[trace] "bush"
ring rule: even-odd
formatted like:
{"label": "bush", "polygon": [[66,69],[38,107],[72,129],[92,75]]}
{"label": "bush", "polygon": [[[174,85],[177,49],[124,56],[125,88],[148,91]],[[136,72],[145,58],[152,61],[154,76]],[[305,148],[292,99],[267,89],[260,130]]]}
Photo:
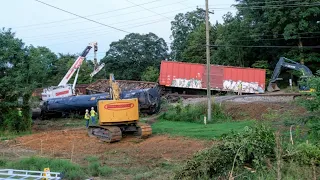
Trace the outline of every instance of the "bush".
{"label": "bush", "polygon": [[[166,112],[161,115],[161,119],[171,121],[177,121],[196,122],[203,123],[204,116],[206,116],[207,112],[207,106],[205,103],[201,103],[194,105],[190,105],[183,106],[182,103],[178,103],[178,104],[174,106],[170,106]],[[215,120],[211,122],[215,122],[223,120],[225,121],[227,120],[232,118],[228,116],[223,112],[223,107],[220,106],[214,103],[212,103],[212,119]]]}
{"label": "bush", "polygon": [[245,163],[255,168],[260,169],[265,168],[266,158],[274,158],[274,149],[275,145],[273,132],[268,128],[263,125],[252,128],[247,128],[246,132],[231,135],[224,137],[222,142],[213,146],[209,149],[201,151],[195,155],[193,159],[187,162],[187,164],[179,171],[175,174],[175,179],[211,179],[218,176],[223,177],[227,177],[232,168],[234,160],[235,158],[235,172],[242,168],[240,167]]}

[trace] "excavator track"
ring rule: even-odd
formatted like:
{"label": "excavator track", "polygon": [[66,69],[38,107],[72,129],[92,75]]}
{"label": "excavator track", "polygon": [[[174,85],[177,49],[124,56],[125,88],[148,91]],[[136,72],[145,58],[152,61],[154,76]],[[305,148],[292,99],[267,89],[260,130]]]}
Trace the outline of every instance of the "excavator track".
{"label": "excavator track", "polygon": [[122,137],[122,133],[120,128],[116,126],[89,126],[88,131],[88,135],[92,137],[96,137],[103,141],[108,142],[115,142],[120,141]]}
{"label": "excavator track", "polygon": [[150,125],[143,123],[137,123],[136,128],[137,126],[137,131],[135,135],[139,138],[145,138],[149,137],[152,133],[152,129]]}

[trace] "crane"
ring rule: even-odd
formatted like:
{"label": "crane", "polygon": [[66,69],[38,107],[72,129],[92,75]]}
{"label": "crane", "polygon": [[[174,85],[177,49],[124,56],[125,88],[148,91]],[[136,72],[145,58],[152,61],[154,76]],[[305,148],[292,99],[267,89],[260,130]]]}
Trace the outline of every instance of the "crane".
{"label": "crane", "polygon": [[[281,80],[283,79],[279,78],[278,77],[281,71],[282,67],[291,69],[296,70],[302,72],[302,76],[300,77],[300,81],[306,82],[307,79],[313,76],[312,72],[308,67],[304,65],[287,58],[283,57],[280,57],[279,61],[278,61],[274,70],[268,86],[267,89],[270,92],[278,91],[281,89],[277,86],[276,82],[277,80]],[[302,91],[306,91],[310,90],[310,88],[304,85],[299,84],[299,89]]]}
{"label": "crane", "polygon": [[[97,47],[97,42],[91,42],[93,43],[89,43],[89,44],[84,50],[73,64],[71,67],[57,86],[52,86],[44,89],[42,93],[41,92],[42,100],[44,100],[44,101],[52,98],[73,96],[71,95],[75,94],[75,87],[77,80],[80,68],[84,59],[91,49],[94,48],[94,53],[96,54],[98,48]],[[69,81],[72,77],[76,71],[77,71],[75,79],[73,85],[68,84]]]}
{"label": "crane", "polygon": [[143,123],[139,122],[139,105],[138,98],[125,99],[121,99],[121,90],[118,84],[115,80],[113,74],[110,74],[110,100],[97,100],[97,111],[99,119],[98,125],[93,125],[88,127],[88,135],[91,137],[97,137],[106,142],[113,142],[120,141],[123,133],[134,133],[137,137],[142,138],[146,138],[152,134],[152,129],[150,125]]}

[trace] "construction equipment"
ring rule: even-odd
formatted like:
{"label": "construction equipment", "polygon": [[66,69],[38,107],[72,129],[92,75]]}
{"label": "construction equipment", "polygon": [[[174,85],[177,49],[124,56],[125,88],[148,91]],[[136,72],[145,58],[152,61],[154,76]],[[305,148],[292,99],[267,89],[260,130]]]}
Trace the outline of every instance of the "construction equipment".
{"label": "construction equipment", "polygon": [[282,67],[291,69],[296,70],[302,72],[302,76],[300,77],[299,90],[302,92],[309,92],[314,90],[312,89],[310,89],[306,84],[307,80],[311,77],[313,76],[312,72],[309,68],[304,65],[289,59],[284,57],[281,57],[276,65],[275,70],[274,68],[273,74],[271,78],[268,86],[267,89],[270,92],[278,91],[281,89],[277,86],[276,81],[278,80],[282,80],[282,78],[278,78],[279,75],[281,71]]}
{"label": "construction equipment", "polygon": [[121,99],[121,90],[118,84],[115,80],[113,74],[110,74],[110,92],[111,100],[99,100],[97,103],[97,111],[99,119],[99,125],[88,126],[88,135],[92,137],[97,137],[102,140],[106,142],[113,142],[120,141],[124,133],[131,133],[135,134],[138,138],[145,138],[151,135],[152,131],[151,126],[143,123],[139,122],[139,107],[138,98],[125,99]]}
{"label": "construction equipment", "polygon": [[[96,55],[97,49],[97,42],[93,42],[88,45],[77,59],[65,75],[61,81],[58,85],[59,86],[52,86],[44,89],[42,93],[41,92],[42,100],[46,100],[59,97],[66,97],[71,96],[75,94],[75,87],[77,80],[80,68],[84,59],[89,52],[91,48],[94,48],[94,52]],[[73,85],[68,84],[68,82],[71,78],[75,72],[76,71],[77,71],[75,79]]]}

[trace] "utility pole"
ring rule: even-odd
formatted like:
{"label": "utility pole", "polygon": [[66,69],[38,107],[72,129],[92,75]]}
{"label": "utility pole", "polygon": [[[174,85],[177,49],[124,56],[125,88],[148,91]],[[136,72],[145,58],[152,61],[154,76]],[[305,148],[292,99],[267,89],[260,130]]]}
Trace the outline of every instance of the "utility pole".
{"label": "utility pole", "polygon": [[208,106],[207,113],[209,123],[211,120],[211,95],[210,78],[210,50],[209,33],[209,27],[210,29],[209,22],[209,13],[208,4],[208,0],[204,0],[206,1],[206,51],[207,69],[207,100]]}

